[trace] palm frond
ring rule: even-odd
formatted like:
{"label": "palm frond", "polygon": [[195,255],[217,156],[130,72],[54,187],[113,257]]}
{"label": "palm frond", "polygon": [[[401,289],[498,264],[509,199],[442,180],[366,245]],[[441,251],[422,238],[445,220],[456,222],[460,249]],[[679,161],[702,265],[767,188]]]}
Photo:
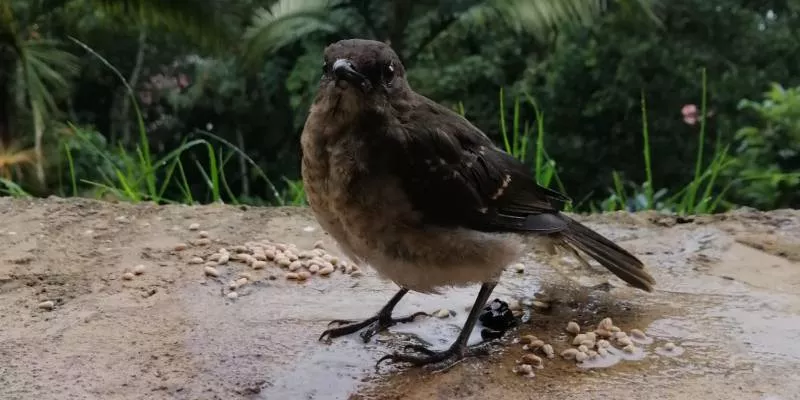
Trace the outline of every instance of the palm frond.
{"label": "palm frond", "polygon": [[318,31],[331,32],[337,31],[340,27],[335,16],[331,15],[342,2],[341,0],[279,0],[268,9],[262,8],[255,11],[252,21],[243,36],[245,42],[244,55],[245,61],[250,64],[307,35]]}

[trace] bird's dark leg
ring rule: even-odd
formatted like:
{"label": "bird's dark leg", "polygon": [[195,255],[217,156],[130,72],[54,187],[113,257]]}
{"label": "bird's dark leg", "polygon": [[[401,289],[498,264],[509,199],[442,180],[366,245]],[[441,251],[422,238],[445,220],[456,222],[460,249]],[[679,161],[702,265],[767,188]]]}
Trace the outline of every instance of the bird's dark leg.
{"label": "bird's dark leg", "polygon": [[357,322],[349,320],[334,320],[329,323],[348,324],[326,330],[321,335],[319,340],[322,340],[326,335],[329,339],[353,333],[367,327],[369,328],[360,334],[364,342],[369,342],[370,338],[377,333],[385,329],[398,323],[404,323],[413,321],[418,315],[428,315],[424,312],[418,312],[405,317],[397,318],[392,318],[392,312],[397,304],[409,290],[402,287],[376,315],[363,321]]}
{"label": "bird's dark leg", "polygon": [[473,346],[468,346],[468,340],[478,318],[497,283],[494,282],[490,283],[484,283],[481,287],[474,304],[465,322],[459,335],[453,344],[447,350],[441,351],[433,351],[423,346],[415,345],[405,347],[423,354],[421,355],[402,354],[397,352],[384,356],[376,362],[376,368],[383,360],[390,360],[396,362],[407,362],[417,366],[422,365],[439,363],[442,370],[450,367],[467,357],[488,354],[488,343],[484,343]]}

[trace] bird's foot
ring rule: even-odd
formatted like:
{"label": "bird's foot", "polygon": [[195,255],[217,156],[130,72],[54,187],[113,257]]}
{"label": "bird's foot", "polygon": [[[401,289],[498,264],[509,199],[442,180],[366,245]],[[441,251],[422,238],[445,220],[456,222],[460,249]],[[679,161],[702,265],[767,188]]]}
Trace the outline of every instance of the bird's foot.
{"label": "bird's foot", "polygon": [[330,339],[350,334],[365,328],[368,328],[359,334],[365,343],[369,342],[372,336],[398,323],[403,323],[412,322],[417,316],[429,314],[423,312],[417,312],[406,317],[392,318],[391,315],[384,315],[380,314],[359,322],[351,320],[333,320],[328,324],[346,324],[335,328],[331,328],[324,331],[318,339],[323,340],[326,336]]}
{"label": "bird's foot", "polygon": [[405,350],[415,351],[422,354],[417,355],[394,352],[395,353],[385,355],[376,362],[377,369],[382,361],[388,360],[395,362],[404,362],[409,363],[415,366],[424,366],[429,369],[436,372],[442,372],[451,368],[465,359],[469,357],[485,356],[490,354],[490,348],[500,342],[490,341],[470,346],[464,344],[456,343],[446,350],[442,351],[433,351],[424,346],[414,344],[405,346]]}

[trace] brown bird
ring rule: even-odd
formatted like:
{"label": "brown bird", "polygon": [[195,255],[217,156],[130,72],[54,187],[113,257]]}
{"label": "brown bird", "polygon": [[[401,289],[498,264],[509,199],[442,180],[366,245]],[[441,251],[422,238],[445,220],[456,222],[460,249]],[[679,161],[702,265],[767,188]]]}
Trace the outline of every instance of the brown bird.
{"label": "brown bird", "polygon": [[[566,248],[580,258],[577,249],[591,257],[632,286],[650,292],[655,282],[634,255],[559,211],[569,199],[561,193],[539,186],[525,165],[496,146],[486,135],[460,115],[415,92],[408,84],[404,67],[394,50],[382,42],[354,39],[335,42],[325,49],[321,81],[302,134],[302,175],[307,198],[316,219],[355,263],[367,264],[401,288],[376,315],[363,321],[326,330],[319,339],[337,337],[367,328],[361,335],[365,342],[376,333],[396,323],[411,321],[418,314],[394,319],[392,309],[409,290],[425,293],[439,293],[442,288],[478,283],[482,285],[470,313],[457,339],[448,350],[436,352],[419,345],[411,348],[421,354],[395,353],[380,358],[420,365],[432,363],[451,364],[463,358],[485,352],[485,346],[467,346],[468,337],[505,268],[524,254],[527,246]],[[338,320],[331,323],[353,322]]]}

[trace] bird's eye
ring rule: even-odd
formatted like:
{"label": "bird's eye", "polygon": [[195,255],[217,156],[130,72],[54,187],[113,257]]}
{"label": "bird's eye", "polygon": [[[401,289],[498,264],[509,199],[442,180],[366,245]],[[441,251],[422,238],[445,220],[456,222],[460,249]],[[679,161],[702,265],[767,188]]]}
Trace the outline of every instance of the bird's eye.
{"label": "bird's eye", "polygon": [[385,65],[384,72],[384,77],[386,81],[387,81],[391,80],[394,76],[395,68],[392,63],[389,63]]}
{"label": "bird's eye", "polygon": [[328,74],[330,70],[330,67],[328,62],[323,62],[322,69],[323,74]]}

